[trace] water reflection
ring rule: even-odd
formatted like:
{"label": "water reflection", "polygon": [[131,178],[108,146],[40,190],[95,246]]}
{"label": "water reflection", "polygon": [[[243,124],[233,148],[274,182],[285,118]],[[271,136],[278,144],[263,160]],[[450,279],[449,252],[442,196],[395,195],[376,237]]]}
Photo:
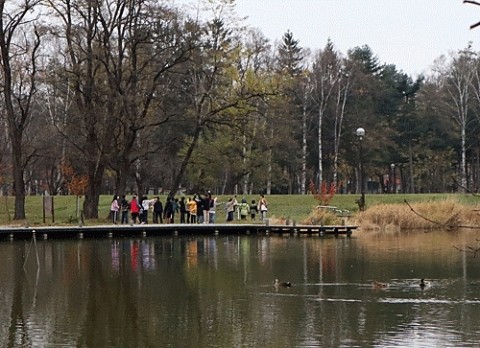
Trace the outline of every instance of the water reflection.
{"label": "water reflection", "polygon": [[[370,233],[351,238],[308,238],[235,236],[221,237],[170,237],[146,239],[94,240],[53,240],[38,242],[36,248],[29,242],[0,243],[4,266],[0,270],[0,345],[7,347],[183,347],[191,346],[247,347],[400,347],[477,347],[480,343],[480,272],[477,257],[460,251],[477,244],[478,235],[473,232],[437,232],[432,234],[416,233],[392,234]],[[273,287],[274,278],[293,283],[291,288]],[[388,282],[388,287],[379,289],[372,287],[373,280]],[[424,288],[419,286],[420,278],[425,278],[432,283]],[[41,262],[37,269],[36,254]]]}

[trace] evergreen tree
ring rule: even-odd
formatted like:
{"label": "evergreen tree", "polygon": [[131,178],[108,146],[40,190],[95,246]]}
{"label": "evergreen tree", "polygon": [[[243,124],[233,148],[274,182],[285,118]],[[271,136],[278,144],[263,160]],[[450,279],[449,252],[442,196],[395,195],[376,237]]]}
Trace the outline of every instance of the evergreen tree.
{"label": "evergreen tree", "polygon": [[293,33],[288,30],[282,37],[282,41],[278,48],[278,63],[277,63],[279,71],[291,77],[295,77],[300,75],[303,71],[302,62],[304,58],[303,55],[302,49],[299,45],[299,40],[294,39]]}

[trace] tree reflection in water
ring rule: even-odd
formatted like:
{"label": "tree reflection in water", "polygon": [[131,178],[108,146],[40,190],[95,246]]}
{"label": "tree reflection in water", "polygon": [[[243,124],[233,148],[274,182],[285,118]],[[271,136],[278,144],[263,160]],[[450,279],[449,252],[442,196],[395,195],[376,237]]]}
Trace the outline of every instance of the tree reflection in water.
{"label": "tree reflection in water", "polygon": [[[245,346],[251,347],[294,346],[420,346],[424,347],[451,346],[473,347],[479,345],[480,303],[478,295],[480,272],[477,259],[459,250],[475,243],[478,237],[476,232],[450,232],[438,231],[433,233],[358,233],[352,238],[286,237],[274,236],[181,237],[105,240],[49,240],[38,243],[40,268],[32,257],[23,265],[29,244],[21,241],[0,243],[0,251],[4,261],[0,273],[0,339],[0,346],[126,347]],[[274,278],[290,280],[295,286],[289,288],[276,288],[272,286]],[[387,281],[389,286],[379,291],[372,288],[373,280]],[[420,287],[420,278],[427,278],[430,286]]]}

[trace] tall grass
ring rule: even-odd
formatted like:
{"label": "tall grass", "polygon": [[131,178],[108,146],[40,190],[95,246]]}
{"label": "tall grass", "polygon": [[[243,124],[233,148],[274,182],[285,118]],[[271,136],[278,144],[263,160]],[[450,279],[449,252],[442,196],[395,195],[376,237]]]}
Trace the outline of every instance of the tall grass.
{"label": "tall grass", "polygon": [[476,227],[480,228],[480,216],[475,206],[466,205],[455,199],[449,198],[439,201],[428,201],[409,204],[378,204],[363,212],[356,214],[354,222],[360,225],[363,230],[379,230],[383,231],[421,229],[426,230],[440,228],[454,229],[464,227]]}

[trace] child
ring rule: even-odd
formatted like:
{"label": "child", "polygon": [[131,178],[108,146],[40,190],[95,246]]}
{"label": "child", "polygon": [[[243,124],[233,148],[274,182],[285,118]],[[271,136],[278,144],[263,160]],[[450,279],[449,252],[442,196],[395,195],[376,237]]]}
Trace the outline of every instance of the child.
{"label": "child", "polygon": [[239,206],[239,210],[240,216],[242,220],[246,220],[247,217],[250,211],[250,207],[247,202],[245,198],[243,198],[240,205]]}
{"label": "child", "polygon": [[251,201],[250,210],[250,216],[252,221],[255,221],[256,219],[256,215],[258,212],[258,210],[257,205],[255,200],[253,200]]}

